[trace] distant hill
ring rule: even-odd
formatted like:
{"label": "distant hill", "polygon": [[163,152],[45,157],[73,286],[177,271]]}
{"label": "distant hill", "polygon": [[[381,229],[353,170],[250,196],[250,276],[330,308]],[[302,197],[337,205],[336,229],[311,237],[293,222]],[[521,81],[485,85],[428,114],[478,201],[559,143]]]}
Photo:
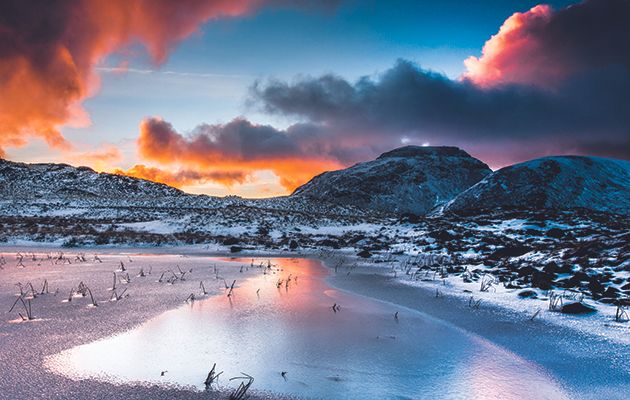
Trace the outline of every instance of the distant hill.
{"label": "distant hill", "polygon": [[384,153],[375,160],[357,164],[349,168],[320,174],[296,190],[291,196],[344,205],[350,205],[360,208],[395,214],[409,213],[424,215],[436,207],[447,202],[463,191],[475,184],[492,172],[486,164],[472,157],[464,151],[455,147],[432,147],[406,146]]}
{"label": "distant hill", "polygon": [[536,159],[500,169],[456,197],[444,207],[444,212],[470,212],[498,208],[521,209],[559,209],[563,210],[581,208],[607,212],[630,214],[630,162],[604,158],[580,156],[555,156]]}
{"label": "distant hill", "polygon": [[38,164],[20,163],[0,159],[0,215],[13,214],[34,214],[63,215],[77,213],[84,215],[93,214],[104,215],[103,209],[118,209],[122,208],[139,209],[158,208],[174,210],[193,209],[202,210],[226,208],[242,208],[248,212],[262,209],[284,211],[295,214],[305,212],[335,215],[364,215],[364,211],[354,207],[343,207],[330,203],[316,204],[306,199],[292,198],[286,196],[267,199],[244,199],[237,196],[219,197],[189,194],[167,185],[133,177],[107,173],[99,173],[87,167],[76,167],[65,164],[46,163]]}
{"label": "distant hill", "polygon": [[75,167],[64,164],[30,164],[13,162],[0,159],[0,193],[5,199],[13,197],[23,198],[56,199],[123,199],[127,200],[186,196],[186,194],[179,190],[166,185],[136,178],[106,173],[99,173],[87,167]]}
{"label": "distant hill", "polygon": [[0,160],[0,200],[5,213],[38,213],[42,208],[29,208],[34,204],[50,204],[47,213],[64,213],[73,208],[86,212],[93,208],[143,207],[177,209],[211,209],[229,207],[276,210],[292,213],[313,213],[332,215],[416,214],[425,215],[440,210],[447,213],[478,213],[499,208],[508,209],[587,209],[612,213],[630,214],[630,162],[593,157],[575,156],[546,157],[515,165],[493,172],[483,163],[456,147],[428,147],[406,146],[383,154],[375,160],[357,164],[347,169],[323,173],[297,189],[291,196],[266,199],[221,198],[188,194],[169,186],[137,178],[98,172],[86,167],[75,167],[64,164],[29,164]]}

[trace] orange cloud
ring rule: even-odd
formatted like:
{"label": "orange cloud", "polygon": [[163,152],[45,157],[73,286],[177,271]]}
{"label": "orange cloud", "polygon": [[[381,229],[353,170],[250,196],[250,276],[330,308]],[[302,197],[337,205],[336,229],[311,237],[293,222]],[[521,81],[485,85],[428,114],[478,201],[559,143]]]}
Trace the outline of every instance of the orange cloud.
{"label": "orange cloud", "polygon": [[623,51],[628,45],[628,18],[630,18],[630,3],[625,0],[587,0],[559,10],[553,10],[549,5],[538,5],[523,13],[519,12],[515,13],[504,22],[498,33],[492,36],[484,45],[481,57],[470,57],[464,61],[467,69],[463,77],[482,87],[488,87],[509,83],[532,85],[545,88],[555,88],[576,75],[612,66],[629,67],[630,61],[627,51]]}
{"label": "orange cloud", "polygon": [[[539,5],[524,13],[515,13],[504,22],[497,34],[493,36],[484,44],[481,58],[471,56],[464,61],[467,71],[464,76],[480,86],[489,86],[504,83],[527,83],[550,79],[554,76],[563,73],[561,69],[552,65],[546,65],[535,64],[544,50],[541,42],[531,35],[531,30],[534,26],[548,23],[552,14],[551,8],[546,5]],[[542,73],[542,77],[535,75]],[[525,61],[530,58],[530,62]]]}
{"label": "orange cloud", "polygon": [[71,146],[58,130],[64,124],[84,125],[90,121],[79,103],[98,89],[99,81],[94,69],[107,55],[133,44],[142,44],[156,63],[163,62],[175,45],[197,31],[200,25],[211,19],[239,16],[253,11],[274,0],[83,0],[59,1],[5,0],[0,3],[0,133],[0,156],[4,155],[3,148],[21,146],[31,137],[42,137],[53,147],[69,150]]}
{"label": "orange cloud", "polygon": [[175,187],[180,188],[184,186],[189,186],[203,184],[209,182],[215,182],[230,187],[237,183],[240,184],[245,183],[248,178],[248,174],[241,171],[219,171],[203,172],[188,170],[180,170],[173,172],[154,167],[150,167],[140,164],[126,170],[117,169],[113,172],[117,174],[134,177],[166,184]]}
{"label": "orange cloud", "polygon": [[99,171],[105,171],[113,164],[122,160],[122,154],[116,146],[109,144],[101,145],[101,149],[95,151],[91,151],[75,153],[66,153],[63,157],[73,164],[79,165],[87,165]]}
{"label": "orange cloud", "polygon": [[171,124],[159,118],[148,118],[141,122],[140,135],[137,142],[140,156],[145,160],[182,168],[202,174],[207,170],[228,172],[241,171],[251,174],[257,171],[269,170],[279,177],[280,183],[287,191],[291,191],[314,176],[325,171],[344,167],[339,162],[325,155],[311,152],[304,148],[300,140],[289,133],[266,125],[257,125],[240,118],[223,125],[201,125],[189,136],[185,136],[175,131]]}

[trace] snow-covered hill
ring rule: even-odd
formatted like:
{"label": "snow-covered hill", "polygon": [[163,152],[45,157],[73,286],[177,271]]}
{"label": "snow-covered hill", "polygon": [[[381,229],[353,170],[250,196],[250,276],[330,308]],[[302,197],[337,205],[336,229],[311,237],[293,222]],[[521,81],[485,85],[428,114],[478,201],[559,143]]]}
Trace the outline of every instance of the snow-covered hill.
{"label": "snow-covered hill", "polygon": [[352,205],[360,208],[377,210],[382,212],[399,214],[410,213],[421,215],[426,214],[436,206],[445,203],[464,190],[478,182],[491,172],[488,166],[457,147],[430,147],[406,146],[384,153],[375,160],[357,164],[347,169],[323,173],[297,189],[292,196],[345,205]]}
{"label": "snow-covered hill", "polygon": [[630,162],[596,157],[576,156],[555,156],[537,159],[503,168],[493,173],[452,200],[445,208],[445,212],[473,212],[495,208],[518,209],[569,209],[584,208],[599,211],[630,214]]}
{"label": "snow-covered hill", "polygon": [[370,219],[370,211],[362,210],[355,207],[313,202],[308,199],[287,196],[265,199],[244,199],[237,196],[218,197],[188,194],[170,186],[145,180],[108,173],[98,173],[88,167],[75,167],[64,164],[29,164],[13,162],[0,159],[0,217],[77,218],[84,220],[131,222],[163,220],[178,221],[179,229],[197,230],[203,228],[233,226],[240,223],[250,226],[270,225],[283,221],[291,221],[296,224],[313,224],[315,220],[325,224],[334,221],[352,221],[359,217],[362,221]]}
{"label": "snow-covered hill", "polygon": [[142,199],[172,197],[182,197],[186,195],[179,190],[166,185],[119,175],[103,173],[98,173],[87,167],[75,167],[64,164],[29,164],[12,162],[0,159],[0,195],[4,198],[18,197],[24,199],[43,198],[54,199],[121,199],[127,201],[138,198]]}

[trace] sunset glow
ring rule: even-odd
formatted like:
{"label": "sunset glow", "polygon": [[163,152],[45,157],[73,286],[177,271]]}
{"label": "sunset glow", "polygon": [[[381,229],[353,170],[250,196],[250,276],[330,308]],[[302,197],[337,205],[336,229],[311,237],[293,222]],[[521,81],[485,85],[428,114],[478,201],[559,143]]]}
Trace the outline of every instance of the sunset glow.
{"label": "sunset glow", "polygon": [[[287,194],[319,173],[366,161],[399,144],[459,145],[494,167],[548,154],[589,154],[628,159],[627,113],[606,104],[616,104],[628,80],[616,75],[628,65],[625,22],[629,7],[623,0],[587,1],[567,7],[568,3],[504,5],[488,12],[472,14],[451,41],[414,44],[417,56],[404,52],[386,59],[360,59],[361,67],[350,68],[342,52],[361,43],[377,49],[379,41],[362,32],[341,41],[320,34],[323,49],[312,46],[312,54],[328,58],[334,67],[310,67],[291,60],[278,59],[276,65],[288,65],[271,72],[258,53],[245,63],[252,41],[238,36],[238,30],[259,29],[261,43],[273,43],[278,32],[289,32],[291,20],[343,27],[354,34],[356,13],[378,21],[378,11],[337,0],[314,5],[306,1],[281,2],[260,0],[115,1],[79,0],[33,8],[23,1],[3,4],[0,20],[0,157],[18,161],[63,162],[155,181],[196,193],[258,197]],[[457,58],[425,49],[451,46]],[[470,28],[478,39],[472,44],[463,33]],[[319,27],[312,34],[300,33],[302,41],[316,38]],[[601,90],[584,80],[587,75],[600,83]],[[299,49],[288,42],[284,57]],[[238,51],[227,42],[238,40],[244,50]],[[474,24],[480,21],[495,28],[485,30]],[[546,124],[534,122],[547,118],[547,110],[554,110]],[[387,24],[394,41],[398,28]],[[242,61],[230,62],[230,56],[234,51]],[[496,141],[502,143],[501,151],[494,149]],[[597,28],[606,19],[606,29]],[[578,99],[591,98],[588,104]]]}
{"label": "sunset glow", "polygon": [[627,255],[630,219],[630,0],[0,0],[0,307],[0,399],[203,400],[316,399],[627,400],[630,344],[630,259]]}

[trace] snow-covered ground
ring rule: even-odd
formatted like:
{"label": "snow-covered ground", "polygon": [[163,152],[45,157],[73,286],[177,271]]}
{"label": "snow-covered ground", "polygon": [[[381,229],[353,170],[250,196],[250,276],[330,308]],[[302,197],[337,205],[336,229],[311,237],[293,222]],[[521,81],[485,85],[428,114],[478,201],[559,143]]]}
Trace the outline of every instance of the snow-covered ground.
{"label": "snow-covered ground", "polygon": [[7,245],[20,245],[113,248],[138,246],[149,248],[177,246],[192,247],[207,251],[280,253],[285,252],[314,253],[332,251],[347,254],[363,254],[367,260],[387,261],[395,259],[405,263],[406,271],[414,273],[414,280],[418,280],[420,274],[437,273],[452,285],[479,286],[485,278],[494,282],[490,291],[497,298],[510,298],[518,304],[539,304],[535,301],[522,301],[517,295],[524,290],[536,290],[538,299],[545,299],[550,292],[584,298],[606,315],[616,311],[616,304],[627,304],[630,293],[630,216],[586,212],[500,212],[478,216],[426,218],[409,221],[403,219],[330,216],[326,217],[280,213],[270,210],[268,214],[245,210],[224,209],[206,213],[185,211],[156,215],[157,210],[143,210],[138,214],[122,211],[118,217],[100,218],[6,217],[0,221],[4,229],[0,235]]}
{"label": "snow-covered ground", "polygon": [[[597,336],[630,346],[630,325],[624,318],[624,322],[617,322],[615,318],[617,307],[590,301],[583,301],[588,305],[595,308],[597,312],[585,315],[574,315],[564,314],[557,310],[555,311],[549,309],[549,291],[537,289],[532,290],[537,294],[537,298],[519,298],[518,294],[523,289],[509,289],[497,284],[487,291],[480,291],[480,282],[467,282],[458,278],[448,278],[444,280],[428,281],[406,279],[402,277],[398,280],[404,284],[429,288],[459,298],[463,303],[468,303],[471,298],[475,301],[481,300],[483,306],[489,305],[501,307],[521,314],[523,318],[536,318],[584,332],[591,335]],[[566,292],[563,302],[575,301],[575,295]],[[559,295],[564,295],[561,290]]]}
{"label": "snow-covered ground", "polygon": [[[166,311],[183,305],[190,294],[194,293],[198,299],[223,292],[224,281],[242,280],[249,273],[226,261],[215,260],[210,264],[207,256],[176,254],[147,254],[145,249],[106,250],[62,253],[60,249],[41,248],[3,248],[5,263],[0,270],[0,302],[4,309],[0,323],[0,399],[28,398],[33,399],[164,399],[225,398],[226,392],[211,394],[165,384],[161,385],[132,386],[113,383],[69,379],[43,368],[46,357],[72,347],[128,330]],[[27,307],[19,301],[9,313],[12,304],[18,299],[22,290]],[[16,251],[21,251],[24,256],[20,266],[16,266]],[[201,293],[200,282],[204,283],[207,295]],[[80,293],[83,286],[88,288],[85,296]],[[33,320],[28,320],[28,303]]]}
{"label": "snow-covered ground", "polygon": [[[451,276],[441,277],[428,269],[417,274],[405,273],[404,263],[399,261],[386,263],[390,267],[383,267],[382,263],[370,264],[361,259],[360,265],[370,266],[373,272],[389,278],[394,278],[397,283],[429,290],[438,297],[447,296],[458,299],[464,305],[474,308],[478,303],[480,307],[498,307],[518,315],[520,319],[539,320],[575,330],[613,342],[625,345],[630,345],[630,322],[625,318],[620,321],[616,320],[617,306],[605,304],[594,301],[582,300],[583,303],[595,308],[597,312],[581,315],[563,314],[558,307],[554,310],[550,309],[550,294],[555,293],[561,296],[563,303],[574,302],[581,297],[572,292],[564,292],[560,290],[525,289],[507,288],[489,275],[477,281],[468,281],[459,276]],[[530,297],[520,297],[518,294],[524,291],[535,293]],[[482,291],[482,282],[489,287]]]}

